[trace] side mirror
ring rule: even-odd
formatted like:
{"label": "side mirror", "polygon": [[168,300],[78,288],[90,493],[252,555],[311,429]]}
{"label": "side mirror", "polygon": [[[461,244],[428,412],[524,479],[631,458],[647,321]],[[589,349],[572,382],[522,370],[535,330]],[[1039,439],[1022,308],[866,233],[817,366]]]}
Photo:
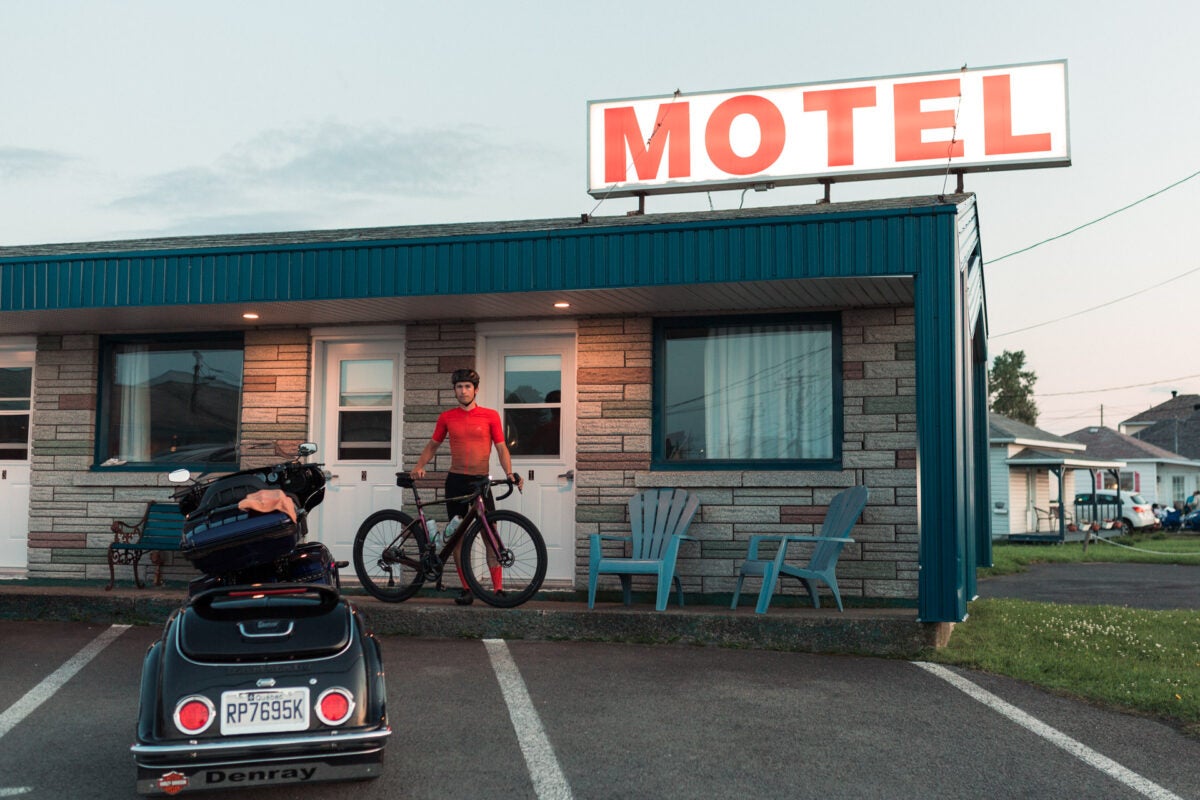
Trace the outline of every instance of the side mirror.
{"label": "side mirror", "polygon": [[305,442],[299,445],[298,451],[300,456],[303,457],[311,455],[318,451],[318,444],[311,442]]}
{"label": "side mirror", "polygon": [[169,481],[173,483],[182,483],[188,481],[191,477],[190,471],[184,468],[180,468],[172,471],[167,476]]}

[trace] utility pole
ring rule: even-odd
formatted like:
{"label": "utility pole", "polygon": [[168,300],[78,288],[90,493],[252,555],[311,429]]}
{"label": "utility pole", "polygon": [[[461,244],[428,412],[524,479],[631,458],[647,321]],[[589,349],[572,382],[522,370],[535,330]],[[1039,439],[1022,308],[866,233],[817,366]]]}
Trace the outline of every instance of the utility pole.
{"label": "utility pole", "polygon": [[1100,427],[1104,427],[1104,419],[1103,415],[1104,413],[1103,404],[1101,404],[1100,407]]}

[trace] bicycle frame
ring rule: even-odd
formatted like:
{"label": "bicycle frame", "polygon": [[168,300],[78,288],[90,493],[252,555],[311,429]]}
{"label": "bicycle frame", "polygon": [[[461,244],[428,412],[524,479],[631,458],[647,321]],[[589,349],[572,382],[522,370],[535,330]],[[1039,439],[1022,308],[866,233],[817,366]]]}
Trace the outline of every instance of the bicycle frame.
{"label": "bicycle frame", "polygon": [[[429,522],[424,510],[426,506],[453,501],[471,500],[471,504],[452,536],[445,540],[441,551],[437,553],[438,558],[437,569],[439,584],[443,570],[449,556],[454,553],[466,531],[474,521],[479,520],[488,546],[488,554],[489,563],[504,549],[494,528],[487,518],[487,509],[483,499],[486,493],[482,491],[440,500],[421,501],[417,489],[413,486],[414,503],[419,521],[426,533],[426,548],[421,554],[423,561],[432,547],[429,531]],[[492,488],[489,481],[488,491]]]}

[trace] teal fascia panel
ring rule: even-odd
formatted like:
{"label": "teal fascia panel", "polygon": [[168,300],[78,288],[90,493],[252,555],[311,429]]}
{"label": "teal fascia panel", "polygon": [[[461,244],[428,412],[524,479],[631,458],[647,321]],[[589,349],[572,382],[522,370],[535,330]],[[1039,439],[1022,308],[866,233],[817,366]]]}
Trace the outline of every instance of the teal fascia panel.
{"label": "teal fascia panel", "polygon": [[129,307],[365,298],[384,296],[429,296],[578,289],[627,288],[780,279],[912,275],[920,269],[925,229],[940,217],[952,219],[956,206],[947,204],[894,210],[741,218],[653,225],[591,226],[520,233],[441,236],[380,241],[351,241],[135,251],[92,254],[68,253],[36,257],[0,257],[0,311],[66,310],[93,307]]}

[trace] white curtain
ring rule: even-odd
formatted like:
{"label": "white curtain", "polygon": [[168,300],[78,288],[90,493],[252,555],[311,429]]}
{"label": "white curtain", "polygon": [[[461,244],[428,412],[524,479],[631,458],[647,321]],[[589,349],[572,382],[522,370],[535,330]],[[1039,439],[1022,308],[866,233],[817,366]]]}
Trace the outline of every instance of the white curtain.
{"label": "white curtain", "polygon": [[706,459],[796,459],[827,458],[832,456],[831,421],[832,376],[830,370],[830,332],[822,327],[796,329],[789,325],[714,327],[705,343],[704,358]]}
{"label": "white curtain", "polygon": [[144,462],[150,460],[150,360],[149,345],[131,343],[116,355],[116,382],[119,389],[120,405],[119,412],[120,418],[118,459],[128,462]]}

